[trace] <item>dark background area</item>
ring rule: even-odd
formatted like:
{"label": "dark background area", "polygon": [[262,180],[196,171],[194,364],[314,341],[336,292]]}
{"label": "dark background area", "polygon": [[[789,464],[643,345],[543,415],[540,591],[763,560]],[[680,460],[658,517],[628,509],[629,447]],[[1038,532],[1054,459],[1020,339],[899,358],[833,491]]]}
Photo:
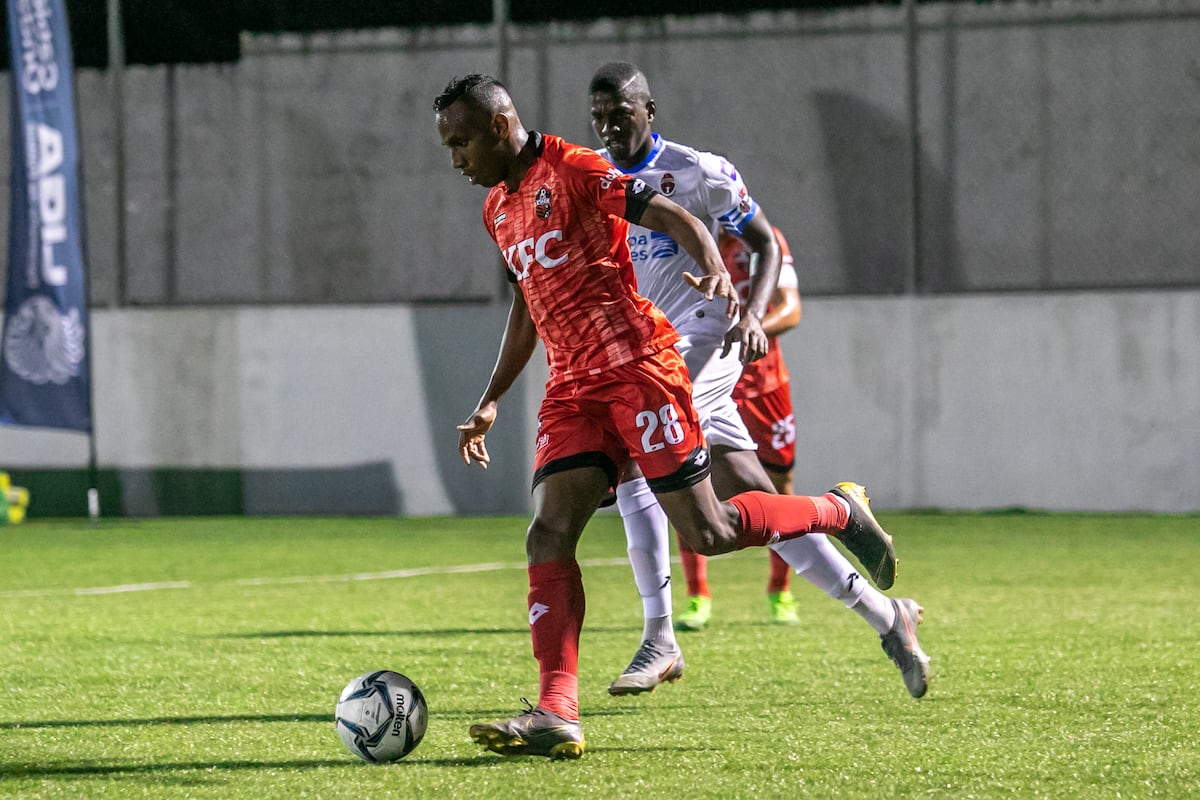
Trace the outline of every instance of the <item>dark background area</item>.
{"label": "dark background area", "polygon": [[[242,31],[261,32],[336,30],[384,27],[410,27],[489,22],[493,16],[492,0],[402,0],[340,3],[333,0],[123,0],[122,7],[126,62],[136,64],[230,62],[239,59],[239,35]],[[510,0],[511,19],[516,23],[552,20],[585,20],[613,17],[649,17],[711,13],[742,13],[766,9],[817,9],[869,5],[897,5],[899,0],[627,0],[590,0],[586,3],[545,0]],[[66,0],[76,67],[107,68],[107,5],[105,0]]]}

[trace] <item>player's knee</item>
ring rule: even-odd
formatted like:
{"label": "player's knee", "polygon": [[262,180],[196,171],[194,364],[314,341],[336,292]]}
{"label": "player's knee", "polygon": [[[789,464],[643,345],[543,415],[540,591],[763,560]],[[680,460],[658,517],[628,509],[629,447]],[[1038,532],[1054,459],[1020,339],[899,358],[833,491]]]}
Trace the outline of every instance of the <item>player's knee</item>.
{"label": "player's knee", "polygon": [[527,552],[532,563],[561,560],[571,557],[574,551],[574,543],[578,540],[579,531],[573,530],[568,521],[548,518],[534,517],[527,530],[526,541]]}
{"label": "player's knee", "polygon": [[680,531],[680,535],[689,550],[699,555],[709,556],[722,554],[738,548],[729,546],[717,530],[710,528],[702,528],[689,531]]}

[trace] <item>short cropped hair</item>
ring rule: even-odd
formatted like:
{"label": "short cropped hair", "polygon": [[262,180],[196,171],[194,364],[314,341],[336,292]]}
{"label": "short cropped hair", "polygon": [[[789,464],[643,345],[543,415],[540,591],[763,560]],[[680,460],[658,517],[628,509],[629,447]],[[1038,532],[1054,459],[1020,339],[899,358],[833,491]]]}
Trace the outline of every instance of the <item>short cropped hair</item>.
{"label": "short cropped hair", "polygon": [[434,110],[440,113],[457,101],[463,100],[480,109],[493,112],[503,105],[508,93],[506,87],[498,80],[489,74],[473,73],[464,77],[451,79],[441,94],[434,99]]}
{"label": "short cropped hair", "polygon": [[637,93],[644,93],[648,98],[649,94],[648,84],[643,73],[635,64],[628,62],[610,62],[600,67],[595,73],[589,85],[589,94],[600,92],[617,95],[625,93],[632,89]]}

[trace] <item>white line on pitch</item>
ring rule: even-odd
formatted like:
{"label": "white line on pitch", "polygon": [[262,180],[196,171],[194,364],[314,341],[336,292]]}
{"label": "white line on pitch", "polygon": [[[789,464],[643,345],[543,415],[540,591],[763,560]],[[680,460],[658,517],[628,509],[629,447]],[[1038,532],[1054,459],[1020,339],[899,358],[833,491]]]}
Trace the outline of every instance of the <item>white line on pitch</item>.
{"label": "white line on pitch", "polygon": [[[257,586],[332,583],[399,579],[421,576],[455,574],[508,570],[524,570],[528,566],[523,562],[487,562],[478,564],[426,567],[362,573],[316,576],[292,576],[247,578],[224,582],[240,586]],[[174,581],[170,582],[142,583],[103,587],[13,590],[0,592],[0,597],[81,596],[196,588],[197,584],[191,581]],[[584,559],[579,561],[580,567],[607,567],[628,565],[628,558],[608,558],[604,559]]]}
{"label": "white line on pitch", "polygon": [[[346,582],[384,580],[432,575],[456,574],[506,570],[523,570],[527,568],[527,564],[523,562],[492,562],[468,565],[426,567],[366,573],[318,576],[271,577],[240,579],[234,582],[238,585],[249,586]],[[586,559],[578,561],[581,567],[597,567],[618,566],[628,564],[628,558],[613,558],[609,559]]]}
{"label": "white line on pitch", "polygon": [[193,584],[189,581],[174,581],[170,582],[137,583],[103,587],[84,587],[57,589],[39,589],[15,590],[0,592],[0,596],[7,597],[29,597],[71,595],[83,596],[88,595],[99,595],[192,588]]}

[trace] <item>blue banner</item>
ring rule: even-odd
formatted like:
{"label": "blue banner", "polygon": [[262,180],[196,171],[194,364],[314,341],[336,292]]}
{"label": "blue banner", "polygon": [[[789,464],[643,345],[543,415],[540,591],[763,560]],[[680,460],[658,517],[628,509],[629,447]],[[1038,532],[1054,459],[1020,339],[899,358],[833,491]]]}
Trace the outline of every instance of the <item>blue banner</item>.
{"label": "blue banner", "polygon": [[88,431],[92,429],[88,346],[88,315],[79,178],[79,158],[72,84],[73,67],[64,0],[7,0],[13,95],[9,261],[0,355],[0,423]]}

